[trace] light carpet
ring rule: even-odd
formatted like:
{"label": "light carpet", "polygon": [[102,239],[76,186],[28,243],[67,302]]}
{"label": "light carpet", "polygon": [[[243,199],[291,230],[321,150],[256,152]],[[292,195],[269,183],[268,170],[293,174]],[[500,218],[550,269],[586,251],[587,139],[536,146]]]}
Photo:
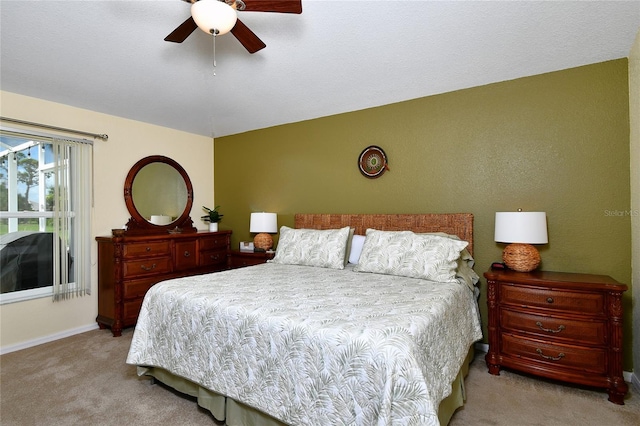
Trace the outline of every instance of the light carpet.
{"label": "light carpet", "polygon": [[[95,330],[31,348],[0,356],[0,424],[4,426],[21,425],[216,425],[213,417],[205,410],[198,407],[194,399],[177,393],[161,385],[151,385],[148,378],[138,378],[135,367],[124,364],[134,330],[125,329],[122,337],[114,338],[108,330]],[[631,389],[622,407],[607,401],[607,395],[604,391],[586,389],[538,379],[507,371],[498,376],[488,374],[484,360],[480,356],[473,361],[466,382],[467,404],[454,415],[450,426],[479,425],[542,425],[546,426],[595,425],[640,425],[640,394]]]}

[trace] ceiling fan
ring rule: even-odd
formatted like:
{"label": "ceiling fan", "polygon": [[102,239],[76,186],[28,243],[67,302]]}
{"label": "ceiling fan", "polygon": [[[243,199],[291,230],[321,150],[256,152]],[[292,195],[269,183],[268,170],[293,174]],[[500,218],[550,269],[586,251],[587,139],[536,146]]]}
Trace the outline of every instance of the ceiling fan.
{"label": "ceiling fan", "polygon": [[167,36],[164,40],[172,42],[181,43],[198,27],[209,34],[220,35],[230,31],[246,49],[250,53],[254,53],[266,47],[265,43],[261,40],[244,24],[238,19],[236,11],[290,13],[301,14],[302,10],[301,0],[182,0],[192,4],[191,11],[192,15]]}

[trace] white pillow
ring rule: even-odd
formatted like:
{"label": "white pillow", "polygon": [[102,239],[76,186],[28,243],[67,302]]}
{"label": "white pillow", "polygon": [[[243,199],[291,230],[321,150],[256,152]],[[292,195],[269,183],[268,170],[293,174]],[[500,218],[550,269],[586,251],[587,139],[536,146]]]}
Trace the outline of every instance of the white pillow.
{"label": "white pillow", "polygon": [[354,267],[354,271],[404,276],[425,279],[438,282],[456,282],[456,271],[461,252],[468,244],[467,242],[430,234],[416,234],[410,231],[381,231],[367,228],[365,240],[358,264]]}
{"label": "white pillow", "polygon": [[351,245],[348,261],[352,264],[358,264],[358,263],[362,250],[365,239],[365,236],[357,235],[353,235]]}
{"label": "white pillow", "polygon": [[272,263],[313,266],[337,269],[344,269],[345,263],[347,242],[349,233],[349,227],[327,230],[297,229],[281,226],[280,234],[275,256]]}
{"label": "white pillow", "polygon": [[350,227],[349,232],[347,239],[347,245],[345,253],[345,257],[344,262],[345,266],[346,266],[349,260],[349,258],[351,250],[352,238],[354,234],[355,230],[355,228],[351,228]]}

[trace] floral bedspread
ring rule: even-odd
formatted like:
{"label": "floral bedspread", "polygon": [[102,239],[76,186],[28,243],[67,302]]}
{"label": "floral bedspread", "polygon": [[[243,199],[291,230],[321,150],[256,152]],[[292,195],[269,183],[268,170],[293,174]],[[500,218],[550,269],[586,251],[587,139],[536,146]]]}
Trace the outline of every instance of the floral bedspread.
{"label": "floral bedspread", "polygon": [[437,406],[451,391],[451,385],[472,343],[482,337],[477,304],[471,290],[463,283],[437,283],[419,279],[324,268],[267,263],[262,265],[211,274],[171,280],[156,284],[146,295],[133,337],[127,364],[160,367],[259,410],[291,425],[438,425]]}

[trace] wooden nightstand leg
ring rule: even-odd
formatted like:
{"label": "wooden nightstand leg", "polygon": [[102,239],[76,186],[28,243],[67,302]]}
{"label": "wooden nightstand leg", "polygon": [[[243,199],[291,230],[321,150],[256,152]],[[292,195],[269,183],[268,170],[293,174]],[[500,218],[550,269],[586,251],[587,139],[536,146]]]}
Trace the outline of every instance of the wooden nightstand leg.
{"label": "wooden nightstand leg", "polygon": [[485,357],[485,361],[487,365],[489,373],[493,375],[500,375],[500,371],[501,367],[497,362],[496,356],[494,353],[488,352]]}
{"label": "wooden nightstand leg", "polygon": [[622,301],[622,292],[616,291],[610,291],[608,294],[607,305],[610,318],[609,328],[610,346],[609,375],[610,385],[608,391],[609,397],[609,401],[616,404],[624,405],[624,397],[628,390],[628,386],[622,375],[623,367],[622,344],[623,340],[622,319],[623,314]]}
{"label": "wooden nightstand leg", "polygon": [[497,286],[495,280],[487,280],[487,301],[489,309],[488,312],[488,330],[489,350],[485,357],[485,360],[490,374],[499,375],[500,371],[500,365],[498,361],[497,349],[499,345],[498,321],[496,300],[497,296],[496,291]]}

